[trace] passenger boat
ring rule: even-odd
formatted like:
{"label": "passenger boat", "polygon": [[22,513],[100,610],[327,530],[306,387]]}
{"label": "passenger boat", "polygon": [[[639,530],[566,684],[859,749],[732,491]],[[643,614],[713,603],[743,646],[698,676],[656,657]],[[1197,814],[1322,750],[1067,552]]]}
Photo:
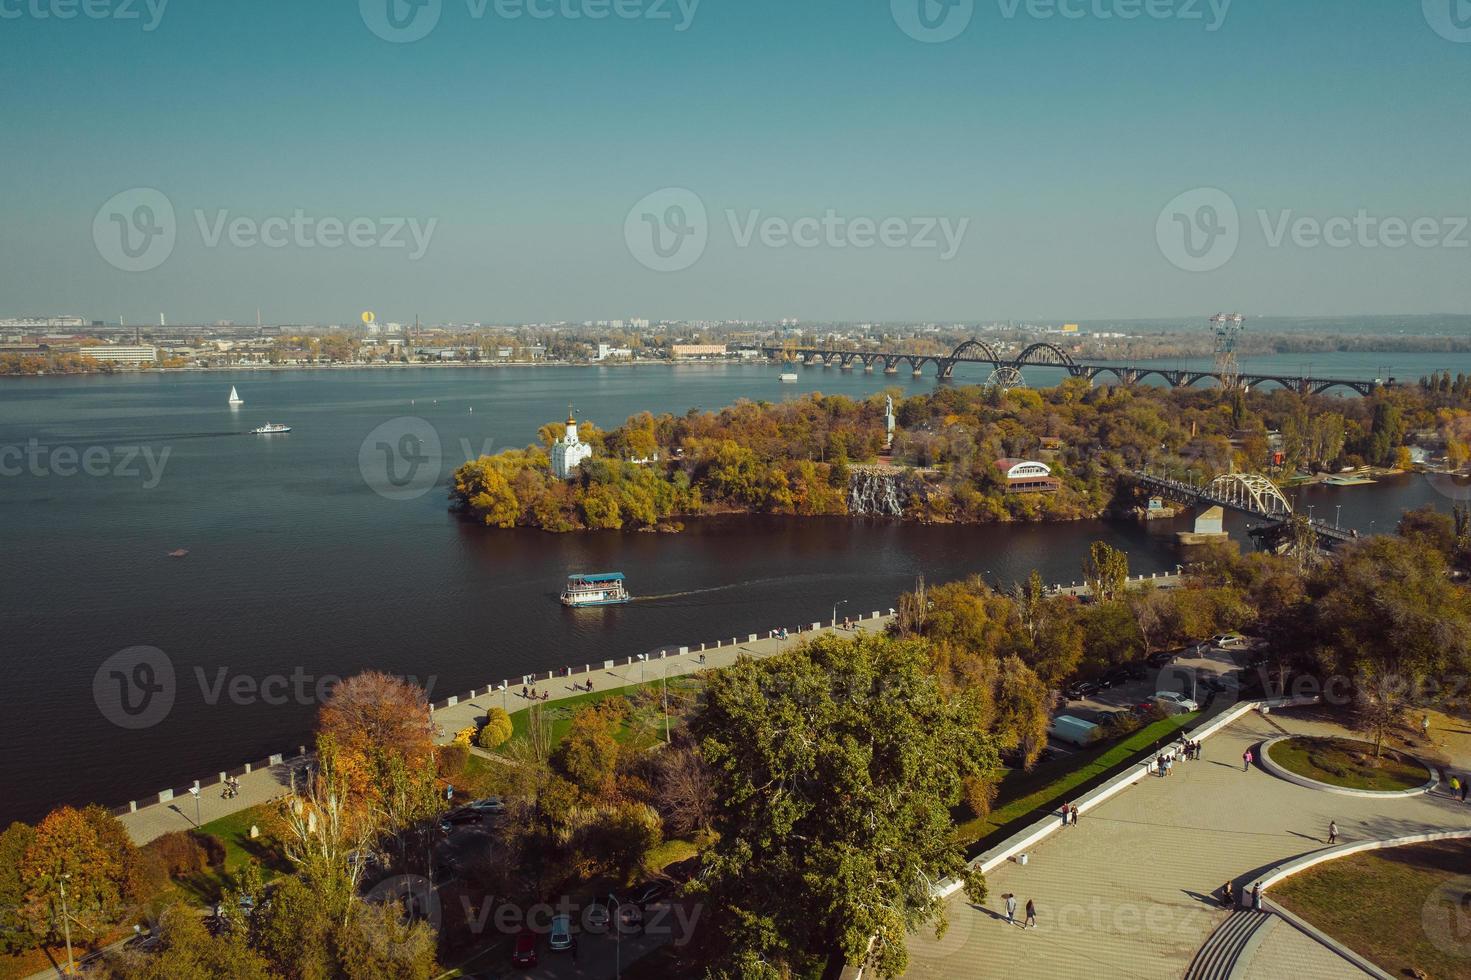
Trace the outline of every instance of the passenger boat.
{"label": "passenger boat", "polygon": [[790,371],[780,374],[780,381],[783,383],[798,383],[799,377],[797,373]]}
{"label": "passenger boat", "polygon": [[292,431],[291,427],[285,425],[268,423],[263,426],[252,430],[252,434],[269,434],[288,433]]}
{"label": "passenger boat", "polygon": [[569,576],[564,590],[560,598],[563,605],[570,607],[599,606],[627,603],[631,599],[624,585],[624,575],[620,573],[601,573],[599,574],[581,574]]}

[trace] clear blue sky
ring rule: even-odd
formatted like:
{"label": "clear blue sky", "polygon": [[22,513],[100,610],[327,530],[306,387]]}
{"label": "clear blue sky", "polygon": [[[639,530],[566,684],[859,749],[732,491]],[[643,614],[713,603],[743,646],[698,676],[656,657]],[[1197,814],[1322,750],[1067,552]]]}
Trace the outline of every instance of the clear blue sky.
{"label": "clear blue sky", "polygon": [[[1454,242],[1455,218],[1471,214],[1471,47],[1434,31],[1418,0],[1235,0],[1215,32],[1209,0],[1154,0],[1166,14],[1198,9],[1204,20],[1097,17],[1131,0],[1071,0],[1086,16],[1037,18],[1006,0],[977,0],[969,26],[952,41],[922,44],[901,31],[888,0],[701,0],[686,31],[676,0],[619,0],[634,9],[667,8],[671,20],[535,18],[473,17],[473,0],[444,0],[437,27],[417,43],[388,43],[370,31],[357,3],[260,0],[223,4],[171,0],[154,30],[144,0],[137,20],[36,18],[58,0],[0,0],[1,53],[0,314],[72,312],[99,319],[194,321],[222,318],[333,322],[373,308],[385,319],[512,321],[646,316],[934,319],[1194,316],[1226,307],[1254,313],[1471,312],[1471,247],[1272,247],[1257,215],[1432,217]],[[845,217],[970,220],[953,260],[932,249],[740,246],[725,214],[820,218],[829,208]],[[308,218],[438,220],[424,257],[413,262],[405,249],[207,246],[195,213],[262,220],[303,210]],[[651,272],[625,243],[625,220],[636,201],[667,186],[693,189],[708,209],[708,245],[697,263],[678,272]],[[161,190],[176,210],[177,244],[162,264],[141,273],[114,269],[94,242],[94,218],[105,200],[136,186]],[[1162,207],[1197,187],[1222,188],[1240,210],[1240,244],[1230,261],[1207,272],[1184,272],[1166,257],[1155,232]],[[599,0],[555,0],[556,6],[585,10]]]}

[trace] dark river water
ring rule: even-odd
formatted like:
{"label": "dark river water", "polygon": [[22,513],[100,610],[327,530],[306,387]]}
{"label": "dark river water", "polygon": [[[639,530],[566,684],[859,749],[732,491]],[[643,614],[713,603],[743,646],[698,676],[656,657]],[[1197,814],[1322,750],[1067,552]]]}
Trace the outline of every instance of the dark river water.
{"label": "dark river water", "polygon": [[[867,395],[884,385],[882,377],[809,369],[799,385],[780,386],[772,368],[756,365],[623,368],[421,369],[17,379],[0,382],[0,646],[6,677],[0,721],[0,818],[35,819],[56,803],[96,801],[114,805],[309,741],[314,712],[310,679],[373,667],[433,682],[434,699],[525,673],[828,618],[841,601],[840,614],[886,608],[921,574],[936,582],[978,573],[1008,584],[1038,567],[1049,581],[1073,581],[1088,543],[1102,538],[1128,551],[1134,572],[1169,571],[1178,559],[1171,533],[1184,523],[935,528],[845,520],[717,520],[693,522],[681,535],[495,532],[462,523],[446,510],[447,477],[468,455],[531,443],[539,426],[563,418],[570,400],[585,418],[609,428],[635,412],[713,409],[745,397],[775,400],[811,390]],[[93,681],[109,656],[135,646],[157,647],[173,662],[176,680],[172,709],[149,728],[120,728],[98,708]],[[1355,528],[1390,527],[1402,509],[1428,501],[1450,504],[1421,478],[1304,493],[1299,502]],[[568,573],[623,570],[640,601],[610,610],[563,611],[554,598]],[[429,431],[440,441],[426,478],[384,467],[403,433]],[[308,696],[270,705],[252,691],[273,677],[305,678]],[[246,435],[267,420],[292,425],[289,436]],[[905,377],[888,382],[923,391],[934,382]],[[246,403],[235,411],[225,404],[232,383]],[[251,686],[231,697],[234,677]]]}

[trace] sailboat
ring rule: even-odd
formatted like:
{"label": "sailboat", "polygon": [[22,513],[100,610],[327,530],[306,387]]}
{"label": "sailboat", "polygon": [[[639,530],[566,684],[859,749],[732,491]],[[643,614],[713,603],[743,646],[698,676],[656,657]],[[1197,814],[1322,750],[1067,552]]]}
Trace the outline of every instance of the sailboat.
{"label": "sailboat", "polygon": [[233,385],[229,395],[228,404],[232,406],[238,406],[243,404],[243,399],[239,396],[238,392]]}

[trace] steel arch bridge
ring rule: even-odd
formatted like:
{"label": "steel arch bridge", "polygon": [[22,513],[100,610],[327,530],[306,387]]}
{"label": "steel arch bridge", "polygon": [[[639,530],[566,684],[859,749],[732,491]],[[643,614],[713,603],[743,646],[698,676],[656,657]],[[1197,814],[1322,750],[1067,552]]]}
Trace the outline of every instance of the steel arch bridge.
{"label": "steel arch bridge", "polygon": [[1204,495],[1219,504],[1250,513],[1270,517],[1290,517],[1293,513],[1293,505],[1274,483],[1260,475],[1235,473],[1219,476],[1204,490]]}

